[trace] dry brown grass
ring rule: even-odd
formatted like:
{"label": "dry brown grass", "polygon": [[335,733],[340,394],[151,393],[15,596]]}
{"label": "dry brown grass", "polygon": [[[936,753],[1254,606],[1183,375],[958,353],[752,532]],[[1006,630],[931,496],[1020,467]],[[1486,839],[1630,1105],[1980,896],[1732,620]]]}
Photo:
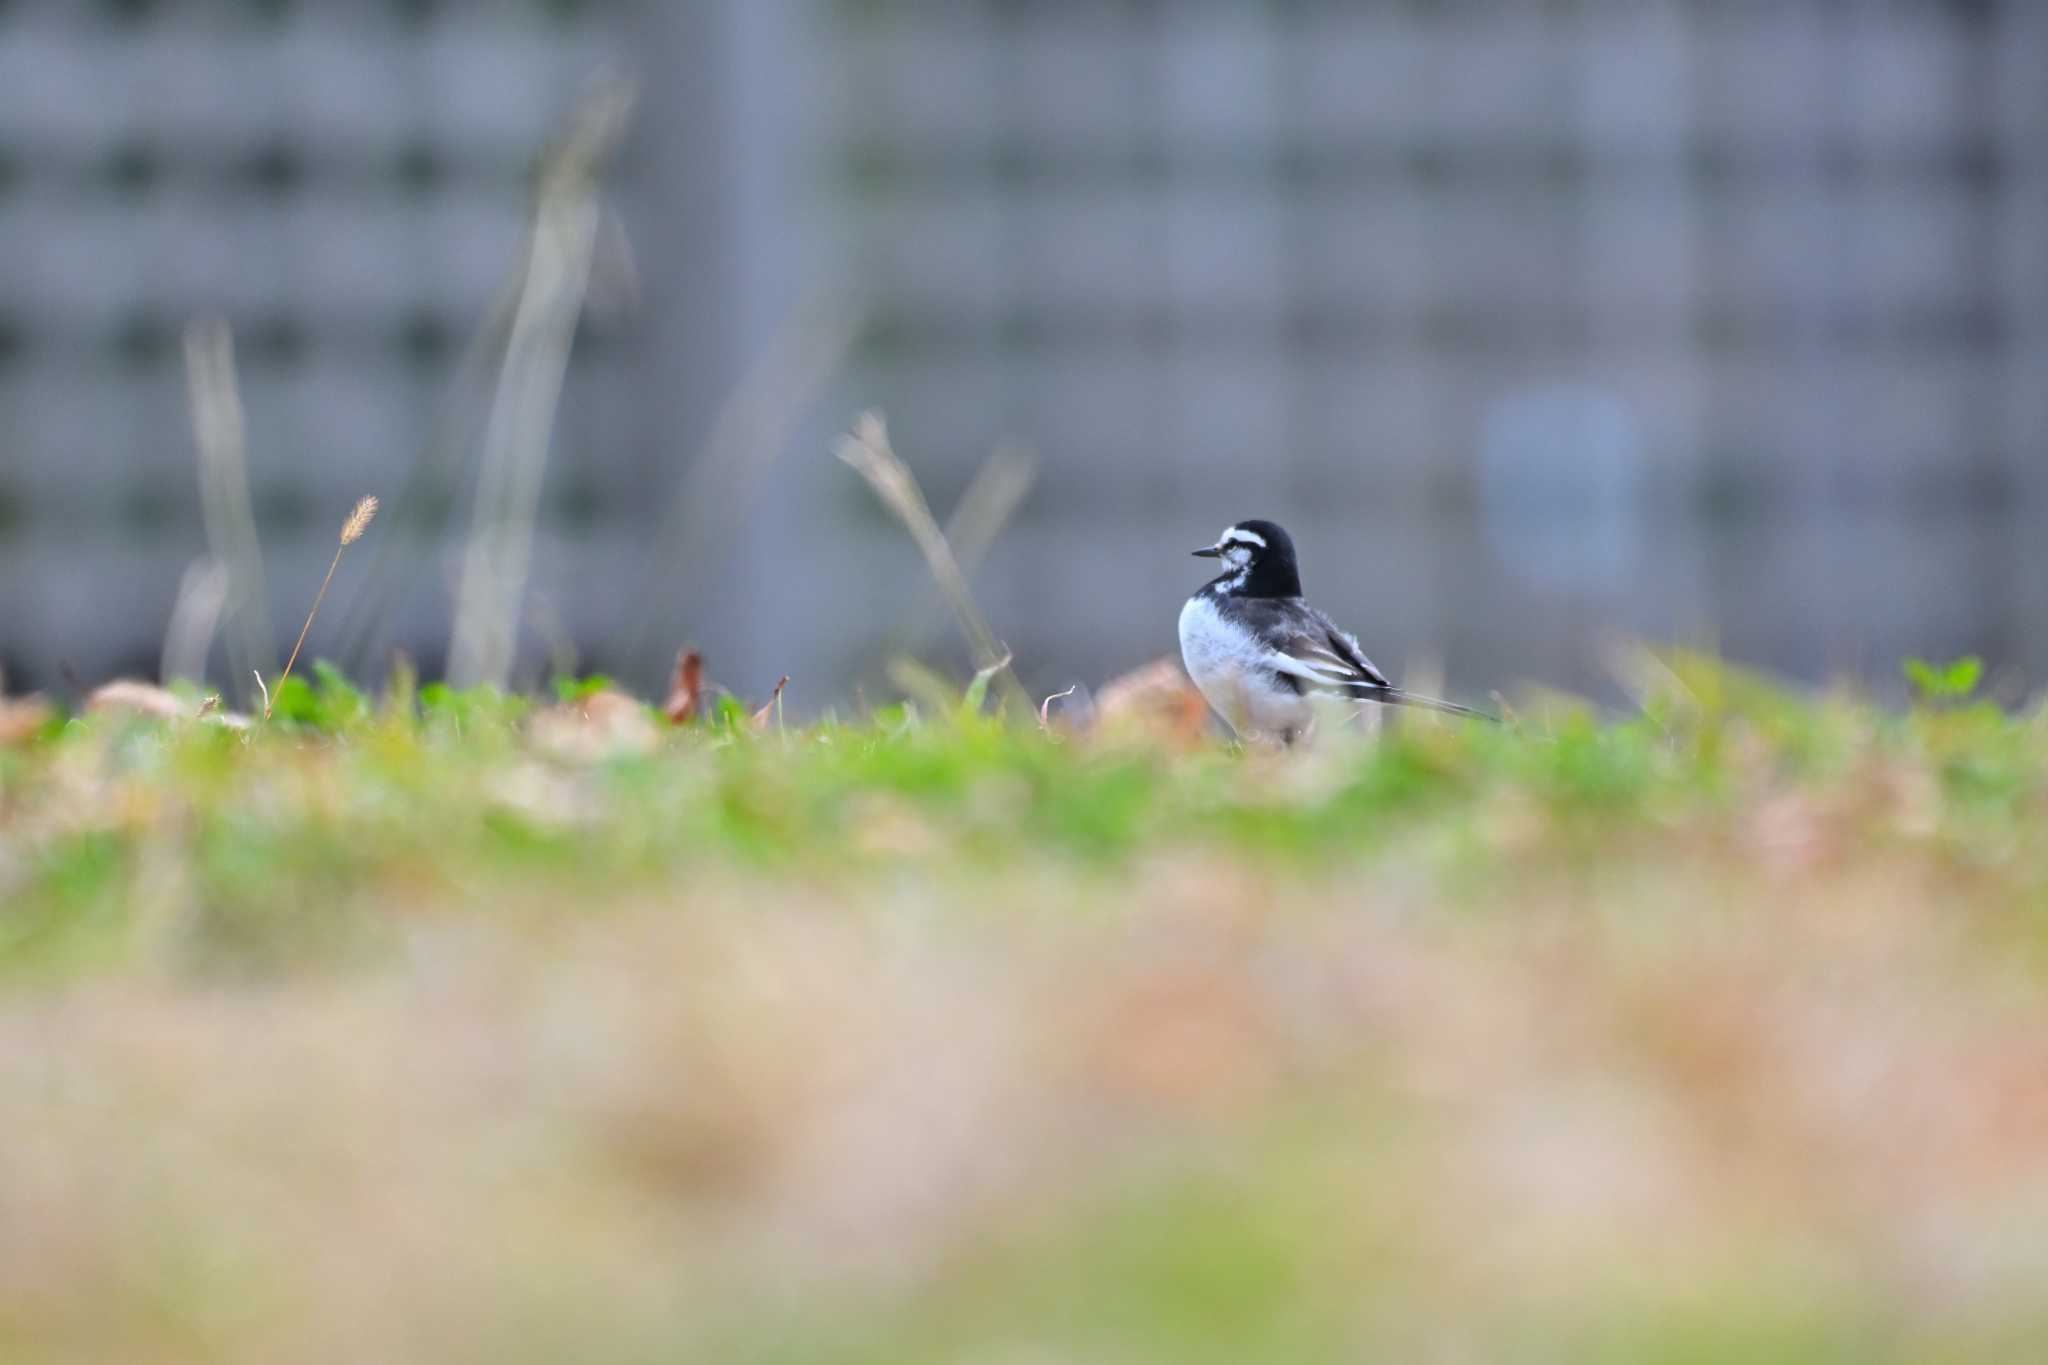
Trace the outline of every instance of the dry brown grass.
{"label": "dry brown grass", "polygon": [[[839,443],[837,457],[862,476],[886,508],[901,522],[924,558],[928,572],[947,601],[971,647],[976,667],[999,679],[1005,695],[1020,708],[1029,705],[1009,669],[1013,656],[999,641],[974,600],[967,576],[944,530],[939,525],[914,474],[892,446],[884,420],[877,412],[862,413],[852,432]],[[998,477],[1006,482],[1018,476],[1006,472]],[[977,502],[998,494],[977,494]]]}
{"label": "dry brown grass", "polygon": [[[1079,888],[1058,876],[975,890],[983,912],[962,920],[957,889],[935,886],[881,896],[721,879],[575,923],[511,908],[502,929],[408,910],[407,950],[390,970],[285,988],[198,989],[140,978],[9,1000],[0,1010],[0,1344],[12,1359],[278,1360],[631,1359],[654,1347],[728,1360],[763,1347],[792,1292],[821,1329],[952,1313],[997,1283],[1098,1254],[1096,1219],[1138,1191],[1190,1181],[1273,1203],[1300,1260],[1285,1301],[1336,1317],[1321,1342],[1433,1339],[1486,1359],[1528,1331],[1561,1348],[1615,1316],[1806,1314],[1880,1336],[1957,1343],[2039,1327],[2048,1191],[2048,1006],[2036,984],[1987,956],[1969,894],[1908,861],[1831,874],[1752,872],[1710,859],[1674,885],[1646,920],[1623,865],[1589,886],[1567,877],[1526,885],[1509,921],[1445,922],[1397,865],[1369,886],[1268,878],[1228,865],[1161,865],[1114,918],[1045,916]],[[989,1346],[1065,1339],[1021,1306],[968,1315]],[[1172,1359],[1135,1340],[1099,1359]]]}
{"label": "dry brown grass", "polygon": [[[362,537],[378,510],[379,502],[375,496],[365,496],[355,505],[340,531],[336,550],[279,680],[280,687],[290,676],[294,665],[346,549]],[[264,688],[266,720],[271,714],[269,692]]]}

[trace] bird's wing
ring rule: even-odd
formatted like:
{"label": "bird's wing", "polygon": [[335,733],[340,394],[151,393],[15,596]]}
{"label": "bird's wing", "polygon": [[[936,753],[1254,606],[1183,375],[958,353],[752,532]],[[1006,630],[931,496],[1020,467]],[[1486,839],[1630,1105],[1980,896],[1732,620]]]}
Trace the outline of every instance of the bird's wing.
{"label": "bird's wing", "polygon": [[1325,651],[1338,659],[1361,679],[1370,685],[1383,688],[1392,687],[1391,682],[1363,652],[1355,637],[1340,628],[1323,613],[1313,608],[1307,608],[1321,634],[1318,653]]}
{"label": "bird's wing", "polygon": [[1383,673],[1367,658],[1354,639],[1317,610],[1302,603],[1289,603],[1259,632],[1266,647],[1266,665],[1312,690],[1352,695],[1387,690],[1392,686]]}
{"label": "bird's wing", "polygon": [[1320,611],[1303,603],[1291,604],[1278,619],[1272,621],[1264,635],[1269,647],[1263,662],[1295,683],[1296,689],[1380,703],[1416,707],[1452,714],[1492,720],[1485,712],[1404,691],[1393,684],[1362,651],[1356,640]]}

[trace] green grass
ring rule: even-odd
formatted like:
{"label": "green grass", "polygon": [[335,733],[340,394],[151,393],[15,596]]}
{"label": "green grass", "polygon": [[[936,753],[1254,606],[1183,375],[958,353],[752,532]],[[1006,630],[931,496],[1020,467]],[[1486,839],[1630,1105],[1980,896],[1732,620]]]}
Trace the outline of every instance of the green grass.
{"label": "green grass", "polygon": [[93,714],[0,751],[0,1359],[758,1360],[762,1361],[2037,1360],[2048,1347],[2048,1081],[2048,717],[1969,703],[1974,676],[1929,669],[1914,710],[1794,693],[1699,658],[1668,658],[1639,716],[1607,720],[1564,702],[1501,727],[1419,721],[1282,756],[1150,733],[1053,734],[964,705],[894,706],[856,723],[754,724],[737,704],[683,728],[592,683],[564,682],[547,701],[401,685],[373,699],[321,665],[277,689],[275,719],[250,731]]}

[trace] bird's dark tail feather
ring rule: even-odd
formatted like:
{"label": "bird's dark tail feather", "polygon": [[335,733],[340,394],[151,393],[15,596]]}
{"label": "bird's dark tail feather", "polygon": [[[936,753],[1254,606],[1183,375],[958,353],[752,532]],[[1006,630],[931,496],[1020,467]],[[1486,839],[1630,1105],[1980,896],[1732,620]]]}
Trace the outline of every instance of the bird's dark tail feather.
{"label": "bird's dark tail feather", "polygon": [[1499,717],[1487,712],[1391,687],[1358,686],[1348,690],[1348,695],[1360,700],[1365,700],[1383,704],[1407,706],[1499,724]]}

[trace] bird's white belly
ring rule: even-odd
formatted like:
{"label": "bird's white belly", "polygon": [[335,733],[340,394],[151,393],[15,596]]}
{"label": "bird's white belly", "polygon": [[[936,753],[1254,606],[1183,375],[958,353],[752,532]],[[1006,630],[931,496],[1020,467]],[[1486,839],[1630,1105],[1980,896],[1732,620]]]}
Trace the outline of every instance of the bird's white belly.
{"label": "bird's white belly", "polygon": [[1313,704],[1279,681],[1261,659],[1262,649],[1246,631],[1221,617],[1211,600],[1199,595],[1188,599],[1179,617],[1179,634],[1184,666],[1208,703],[1238,731],[1279,737],[1303,730],[1314,720]]}

